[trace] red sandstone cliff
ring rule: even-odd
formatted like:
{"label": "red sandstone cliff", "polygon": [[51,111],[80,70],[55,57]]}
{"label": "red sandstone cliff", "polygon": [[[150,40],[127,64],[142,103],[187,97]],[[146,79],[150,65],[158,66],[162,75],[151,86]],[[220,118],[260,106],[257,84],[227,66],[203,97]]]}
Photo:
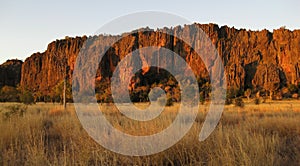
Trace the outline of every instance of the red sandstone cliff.
{"label": "red sandstone cliff", "polygon": [[[288,84],[298,84],[300,81],[300,30],[291,31],[283,28],[276,30],[272,33],[266,30],[258,31],[248,31],[243,29],[239,30],[225,26],[220,27],[214,24],[193,24],[182,27],[177,27],[170,29],[164,29],[160,31],[144,32],[135,33],[123,38],[118,42],[108,51],[98,72],[97,79],[101,79],[110,76],[118,63],[124,56],[136,49],[146,46],[158,46],[167,48],[181,55],[190,65],[198,77],[207,77],[207,73],[201,59],[194,59],[195,52],[189,47],[181,41],[173,37],[161,32],[166,31],[171,31],[175,34],[188,36],[192,44],[197,42],[197,31],[195,31],[195,26],[200,26],[211,39],[213,43],[216,47],[222,59],[225,66],[225,70],[228,86],[235,89],[258,88],[271,89],[275,90]],[[36,53],[26,59],[22,67],[21,85],[29,88],[34,91],[39,91],[46,95],[63,78],[66,64],[68,67],[67,76],[71,79],[75,61],[82,45],[88,39],[85,37],[77,37],[54,41],[49,44],[47,50],[43,53]],[[108,44],[108,42],[117,36],[94,36],[95,41],[101,42],[102,47],[96,44],[89,46],[95,54],[99,53],[99,49]],[[177,63],[161,59],[162,63]],[[207,61],[214,61],[214,57],[208,57]]]}

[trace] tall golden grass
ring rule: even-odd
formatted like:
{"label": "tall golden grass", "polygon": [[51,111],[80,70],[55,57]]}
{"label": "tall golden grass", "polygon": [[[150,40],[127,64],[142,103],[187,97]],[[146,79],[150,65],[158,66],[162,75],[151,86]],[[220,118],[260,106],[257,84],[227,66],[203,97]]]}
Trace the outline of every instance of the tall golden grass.
{"label": "tall golden grass", "polygon": [[[65,112],[60,105],[50,104],[38,104],[27,107],[16,103],[0,104],[0,165],[298,165],[300,161],[300,120],[299,101],[269,102],[258,105],[247,103],[244,108],[232,106],[226,106],[220,122],[214,132],[203,142],[198,142],[198,137],[208,109],[208,104],[201,106],[199,113],[192,128],[182,140],[172,147],[160,153],[154,155],[142,157],[134,157],[119,155],[103,148],[90,138],[80,124],[74,111],[74,107],[70,104]],[[146,123],[142,123],[131,121],[127,118],[119,113],[116,108],[110,105],[106,106],[103,105],[105,116],[115,127],[128,133],[135,135],[147,135],[159,132],[171,124],[176,115],[178,106],[168,107],[158,118]]]}

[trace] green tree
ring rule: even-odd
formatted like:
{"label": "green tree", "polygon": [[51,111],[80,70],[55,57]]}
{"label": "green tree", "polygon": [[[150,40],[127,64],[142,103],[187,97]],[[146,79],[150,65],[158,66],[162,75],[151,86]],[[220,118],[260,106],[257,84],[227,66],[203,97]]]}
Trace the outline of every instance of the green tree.
{"label": "green tree", "polygon": [[95,88],[96,96],[97,102],[101,102],[102,104],[102,102],[109,103],[113,102],[111,91],[110,84],[110,80],[108,79],[104,79],[100,81],[96,81]]}
{"label": "green tree", "polygon": [[[54,88],[53,88],[51,93],[52,99],[56,102],[64,103],[63,102],[63,97],[64,85],[64,81],[59,82]],[[70,83],[68,81],[66,84],[66,101],[68,102],[72,102],[72,87]]]}
{"label": "green tree", "polygon": [[44,101],[44,97],[40,91],[36,92],[33,94],[35,102],[39,102]]}
{"label": "green tree", "polygon": [[32,93],[31,92],[27,90],[23,90],[21,94],[20,95],[20,101],[25,104],[27,105],[34,104],[34,97]]}
{"label": "green tree", "polygon": [[290,84],[289,86],[288,84],[288,89],[293,95],[293,93],[297,93],[298,91],[298,87],[296,85],[292,84]]}
{"label": "green tree", "polygon": [[0,93],[0,102],[18,102],[19,100],[19,91],[14,87],[9,86],[5,86],[1,88]]}
{"label": "green tree", "polygon": [[204,83],[203,83],[201,87],[200,86],[200,91],[202,91],[205,99],[210,97],[211,93],[211,85],[208,81]]}

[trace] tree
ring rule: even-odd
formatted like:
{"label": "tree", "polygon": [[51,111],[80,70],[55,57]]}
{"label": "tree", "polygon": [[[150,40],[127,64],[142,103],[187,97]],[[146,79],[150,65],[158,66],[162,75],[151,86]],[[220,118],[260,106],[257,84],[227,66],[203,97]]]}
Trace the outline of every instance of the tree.
{"label": "tree", "polygon": [[14,87],[9,86],[5,86],[1,88],[0,93],[0,102],[18,102],[19,100],[19,91]]}
{"label": "tree", "polygon": [[231,99],[233,99],[237,97],[238,95],[239,97],[239,90],[231,87],[232,88],[227,89],[226,98]]}
{"label": "tree", "polygon": [[155,101],[159,100],[158,99],[162,94],[162,90],[157,88],[158,87],[154,88],[149,92],[149,100]]}
{"label": "tree", "polygon": [[20,101],[25,104],[27,105],[34,104],[34,98],[33,94],[29,91],[28,90],[24,90],[20,95]]}
{"label": "tree", "polygon": [[269,91],[269,96],[271,100],[273,99],[273,95],[276,90],[280,87],[280,76],[279,69],[273,64],[269,64],[271,65],[266,65],[264,69],[264,82],[263,86],[265,90]]}
{"label": "tree", "polygon": [[174,94],[172,94],[174,101],[178,102],[181,101],[181,91],[179,86],[177,86],[174,88],[173,89],[172,93]]}
{"label": "tree", "polygon": [[286,26],[284,25],[279,28],[281,29],[286,29]]}
{"label": "tree", "polygon": [[269,91],[269,97],[272,101],[273,98],[273,95],[275,91],[279,88],[279,83],[269,82],[268,82],[264,84],[264,88],[268,91]]}
{"label": "tree", "polygon": [[204,95],[203,93],[205,99],[210,97],[211,87],[210,83],[208,82],[205,83],[201,86],[200,91],[203,91]]}
{"label": "tree", "polygon": [[[64,85],[64,81],[59,82],[54,88],[53,88],[51,93],[52,97],[53,100],[57,102],[63,103],[63,97]],[[66,101],[71,102],[72,102],[72,87],[70,83],[66,82]]]}
{"label": "tree", "polygon": [[110,80],[108,79],[103,79],[100,81],[96,81],[95,88],[95,90],[97,102],[102,102],[109,103],[113,102],[111,91],[110,84]]}
{"label": "tree", "polygon": [[288,89],[291,93],[292,94],[299,92],[298,91],[298,87],[296,85],[292,84],[290,84],[289,86],[288,84]]}
{"label": "tree", "polygon": [[252,91],[251,90],[251,89],[248,88],[245,92],[245,95],[249,101]]}
{"label": "tree", "polygon": [[39,102],[44,101],[44,98],[41,92],[39,91],[37,92],[36,92],[33,94],[35,102]]}

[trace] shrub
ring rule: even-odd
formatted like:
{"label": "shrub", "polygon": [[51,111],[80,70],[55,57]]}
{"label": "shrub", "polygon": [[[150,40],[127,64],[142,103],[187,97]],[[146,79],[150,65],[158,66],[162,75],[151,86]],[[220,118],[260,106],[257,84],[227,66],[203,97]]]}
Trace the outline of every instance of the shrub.
{"label": "shrub", "polygon": [[166,106],[173,106],[174,103],[173,102],[172,98],[167,98],[167,101]]}
{"label": "shrub", "polygon": [[229,105],[233,103],[231,98],[226,98],[225,103],[225,105]]}
{"label": "shrub", "polygon": [[6,109],[8,111],[4,112],[3,113],[5,119],[8,119],[12,117],[17,116],[23,117],[27,110],[27,106],[15,105],[10,105],[12,106],[7,106]]}
{"label": "shrub", "polygon": [[254,104],[259,105],[260,103],[260,99],[259,98],[255,98],[254,100]]}
{"label": "shrub", "polygon": [[18,90],[14,87],[9,86],[5,86],[1,88],[0,93],[0,102],[18,102],[19,100],[19,96],[18,96],[19,94]]}
{"label": "shrub", "polygon": [[249,100],[252,92],[251,89],[248,88],[244,93],[248,100]]}
{"label": "shrub", "polygon": [[235,106],[242,107],[244,107],[244,103],[242,99],[243,98],[236,98],[235,101]]}
{"label": "shrub", "polygon": [[292,84],[291,83],[288,87],[288,91],[289,90],[291,94],[299,92],[298,91],[298,87],[296,85]]}
{"label": "shrub", "polygon": [[26,90],[20,95],[20,101],[23,103],[27,105],[34,104],[34,97],[32,93]]}
{"label": "shrub", "polygon": [[229,89],[227,89],[226,97],[231,99],[235,98],[239,96],[242,96],[244,94],[243,90],[231,88]]}
{"label": "shrub", "polygon": [[171,97],[167,97],[163,96],[161,98],[160,96],[157,100],[157,102],[160,104],[158,105],[165,106],[173,106],[173,101]]}
{"label": "shrub", "polygon": [[266,103],[266,98],[267,100],[266,96],[264,96],[262,102],[262,103]]}
{"label": "shrub", "polygon": [[[58,102],[63,103],[63,99],[64,85],[64,81],[62,81],[58,83],[52,90],[51,95],[55,102]],[[67,102],[71,102],[73,101],[72,92],[72,86],[67,80],[66,85],[66,100]],[[85,91],[81,93],[91,93],[91,91],[92,90],[88,89]]]}

